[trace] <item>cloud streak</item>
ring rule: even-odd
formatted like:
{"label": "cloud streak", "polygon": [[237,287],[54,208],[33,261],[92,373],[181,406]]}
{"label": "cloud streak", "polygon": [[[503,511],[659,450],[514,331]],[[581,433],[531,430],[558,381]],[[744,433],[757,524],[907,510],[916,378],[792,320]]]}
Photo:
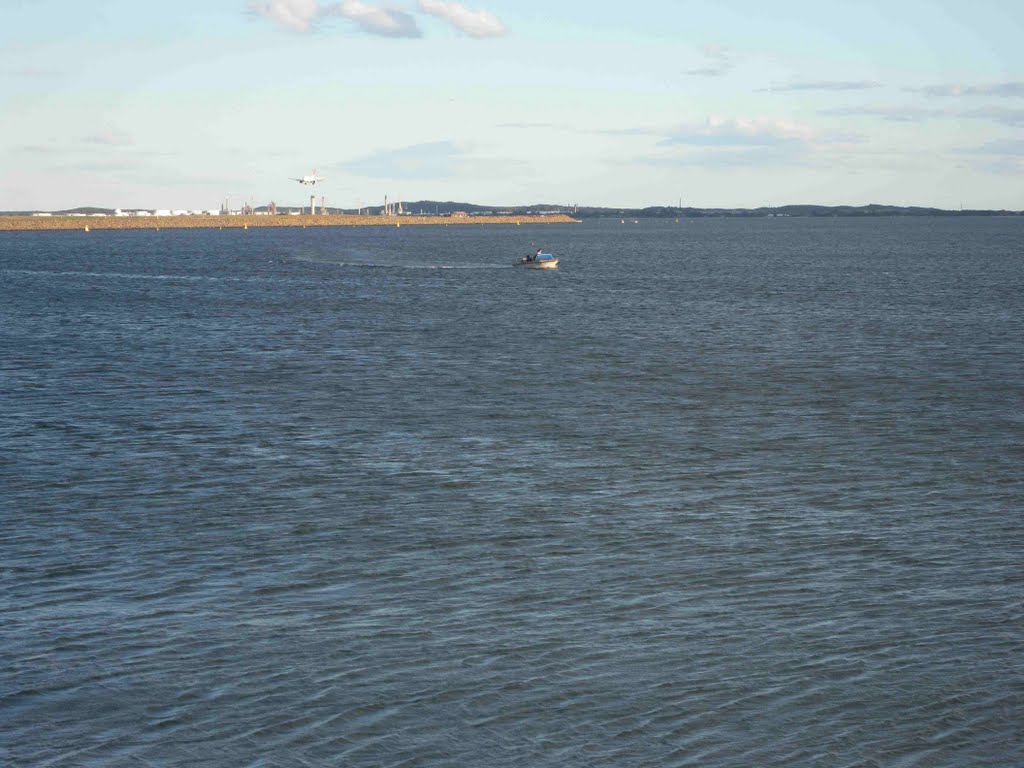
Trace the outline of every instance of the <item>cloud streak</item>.
{"label": "cloud streak", "polygon": [[15,77],[32,79],[54,77],[60,74],[57,70],[40,69],[28,67],[25,67],[8,71],[6,74]]}
{"label": "cloud streak", "polygon": [[688,70],[683,73],[692,76],[715,77],[724,75],[731,71],[735,65],[731,52],[727,47],[716,43],[708,43],[703,46],[702,52],[708,63],[703,67]]}
{"label": "cloud streak", "polygon": [[819,114],[831,116],[858,116],[877,117],[887,121],[917,123],[932,120],[958,120],[971,119],[991,122],[1012,127],[1024,127],[1024,109],[1009,109],[1001,107],[984,107],[969,109],[929,108],[910,105],[880,106],[869,105],[855,107],[820,110]]}
{"label": "cloud streak", "polygon": [[643,136],[663,136],[667,131],[648,127],[627,127],[625,128],[609,128],[585,131],[588,133],[594,133],[602,135],[628,137]]}
{"label": "cloud streak", "polygon": [[841,92],[879,88],[883,85],[876,81],[797,81],[784,84],[775,84],[764,90],[770,92],[834,91]]}
{"label": "cloud streak", "polygon": [[456,175],[458,165],[464,154],[463,150],[453,141],[439,141],[419,144],[397,149],[377,151],[372,154],[341,164],[340,169],[349,173],[370,178],[401,179],[433,179],[450,178]]}
{"label": "cloud streak", "polygon": [[1024,139],[1003,139],[988,142],[979,146],[960,148],[955,152],[970,159],[971,167],[986,173],[1002,176],[1016,176],[1024,174]]}
{"label": "cloud streak", "polygon": [[570,130],[569,126],[563,124],[538,122],[509,122],[499,124],[495,127],[506,129],[529,130],[539,129],[558,130]]}
{"label": "cloud streak", "polygon": [[1012,127],[1024,127],[1024,109],[1009,109],[997,107],[984,107],[964,111],[959,115],[966,118],[989,121]]}
{"label": "cloud streak", "polygon": [[422,12],[445,21],[467,36],[477,39],[500,37],[508,33],[503,22],[494,14],[488,11],[468,8],[457,2],[443,2],[439,0],[418,0],[417,8]]}
{"label": "cloud streak", "polygon": [[1008,156],[1024,158],[1024,139],[1004,139],[1002,140],[992,141],[977,147],[965,148],[958,150],[964,154],[995,155],[1000,156]]}
{"label": "cloud streak", "polygon": [[983,85],[957,84],[940,84],[905,88],[906,91],[932,97],[973,97],[980,96],[985,97],[1024,98],[1024,81],[1010,81]]}
{"label": "cloud streak", "polygon": [[737,148],[719,149],[683,155],[661,156],[648,156],[631,159],[630,164],[634,162],[644,165],[662,168],[689,167],[728,169],[735,169],[785,165],[798,165],[804,163],[804,153],[791,146],[761,146]]}
{"label": "cloud streak", "polygon": [[819,114],[830,116],[860,116],[877,117],[885,120],[897,122],[918,122],[950,116],[949,110],[903,105],[886,106],[882,105],[866,105],[861,106],[837,108],[820,110]]}
{"label": "cloud streak", "polygon": [[123,147],[132,145],[134,143],[131,137],[123,132],[109,128],[100,132],[87,135],[81,138],[82,142],[89,145],[112,147]]}

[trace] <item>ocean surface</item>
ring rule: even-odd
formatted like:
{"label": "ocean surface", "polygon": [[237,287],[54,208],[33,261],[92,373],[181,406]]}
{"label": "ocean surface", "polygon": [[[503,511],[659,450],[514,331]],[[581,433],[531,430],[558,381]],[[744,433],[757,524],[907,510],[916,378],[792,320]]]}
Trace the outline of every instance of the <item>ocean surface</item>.
{"label": "ocean surface", "polygon": [[[617,768],[811,766],[1024,767],[1024,218],[589,221],[579,225],[253,230],[0,233],[0,766]],[[510,266],[537,244],[563,260],[555,273]]]}

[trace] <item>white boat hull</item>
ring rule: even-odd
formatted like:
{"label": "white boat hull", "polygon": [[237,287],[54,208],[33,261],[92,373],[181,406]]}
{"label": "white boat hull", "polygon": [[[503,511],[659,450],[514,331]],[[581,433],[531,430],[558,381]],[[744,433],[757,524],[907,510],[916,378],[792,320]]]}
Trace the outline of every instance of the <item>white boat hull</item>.
{"label": "white boat hull", "polygon": [[546,259],[544,260],[527,262],[523,261],[517,263],[515,266],[518,266],[529,269],[556,269],[558,264],[558,259]]}

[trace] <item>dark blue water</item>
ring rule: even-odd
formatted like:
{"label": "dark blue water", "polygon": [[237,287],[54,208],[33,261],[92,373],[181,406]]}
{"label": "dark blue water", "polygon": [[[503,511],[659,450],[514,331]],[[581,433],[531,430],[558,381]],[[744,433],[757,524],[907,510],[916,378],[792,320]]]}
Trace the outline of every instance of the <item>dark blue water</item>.
{"label": "dark blue water", "polygon": [[[0,763],[12,766],[475,766],[520,768],[614,766],[1024,766],[1024,218],[1014,219],[714,220],[505,227],[0,234],[0,609]],[[510,268],[534,241],[563,259],[554,274]]]}

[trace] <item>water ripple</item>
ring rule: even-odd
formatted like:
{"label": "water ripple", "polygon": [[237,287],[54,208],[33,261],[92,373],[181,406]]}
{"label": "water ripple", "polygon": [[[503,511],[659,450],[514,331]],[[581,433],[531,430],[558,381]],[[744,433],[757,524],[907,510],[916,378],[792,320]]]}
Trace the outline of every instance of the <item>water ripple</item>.
{"label": "water ripple", "polygon": [[[218,232],[0,235],[1,344],[0,541],[0,763],[16,766],[651,766],[1022,766],[1024,608],[1021,447],[1024,318],[1019,219],[722,221],[532,227],[268,232],[246,240]],[[528,242],[542,240],[564,260],[554,275],[507,269]]]}

